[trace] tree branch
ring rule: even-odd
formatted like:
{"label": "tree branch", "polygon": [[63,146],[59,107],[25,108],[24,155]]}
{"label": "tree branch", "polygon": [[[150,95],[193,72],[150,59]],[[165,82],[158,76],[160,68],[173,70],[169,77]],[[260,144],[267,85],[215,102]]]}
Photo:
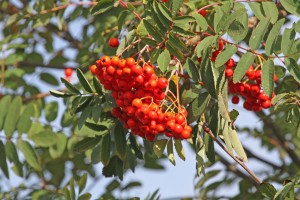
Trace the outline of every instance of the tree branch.
{"label": "tree branch", "polygon": [[290,146],[290,142],[285,139],[281,134],[280,132],[280,128],[274,124],[270,118],[268,118],[266,114],[262,111],[258,112],[256,112],[256,114],[265,124],[265,125],[271,129],[274,135],[277,139],[281,145],[281,146],[286,152],[297,166],[300,167],[300,160],[298,156]]}
{"label": "tree branch", "polygon": [[208,127],[206,122],[204,122],[202,126],[204,131],[205,132],[222,148],[229,156],[237,162],[240,166],[244,168],[251,177],[256,183],[257,184],[261,184],[262,182],[254,173],[254,172],[249,169],[242,160],[231,154],[225,146],[216,138],[212,132],[209,127]]}

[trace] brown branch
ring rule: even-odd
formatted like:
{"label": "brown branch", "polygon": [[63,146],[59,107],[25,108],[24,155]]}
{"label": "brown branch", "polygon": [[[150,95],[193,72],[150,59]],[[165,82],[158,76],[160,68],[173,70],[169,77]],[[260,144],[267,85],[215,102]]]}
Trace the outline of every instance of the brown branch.
{"label": "brown branch", "polygon": [[[33,63],[24,61],[22,62],[17,63],[17,66],[21,68],[26,67],[35,67],[33,68],[38,67],[46,68],[57,69],[64,69],[62,70],[66,69],[66,66],[51,64],[37,63]],[[67,67],[72,69],[75,70],[79,67],[69,67]]]}
{"label": "brown branch", "polygon": [[[46,97],[51,95],[50,92],[45,92],[47,93],[41,93],[34,95],[30,97],[24,98],[22,100],[24,103],[27,102],[37,99],[42,99]],[[61,89],[56,91],[65,92],[68,90],[66,89]]]}
{"label": "brown branch", "polygon": [[208,127],[206,122],[204,122],[202,126],[204,131],[205,132],[223,149],[229,156],[237,162],[240,166],[244,168],[244,169],[251,177],[257,184],[261,184],[262,182],[254,173],[254,172],[249,169],[242,160],[238,158],[229,152],[227,148],[216,138],[212,132],[209,127]]}
{"label": "brown branch", "polygon": [[272,130],[273,134],[277,139],[281,145],[281,146],[286,152],[297,166],[300,168],[300,161],[299,156],[295,153],[293,149],[291,149],[290,144],[281,134],[280,132],[280,128],[274,124],[270,118],[268,118],[266,114],[262,111],[258,112],[256,112],[256,114],[264,123],[264,124]]}
{"label": "brown branch", "polygon": [[241,178],[247,180],[256,185],[257,185],[257,182],[255,181],[249,176],[245,174],[241,171],[233,164],[232,164],[229,162],[224,158],[217,152],[215,152],[219,157],[221,163],[227,167],[227,170],[235,174]]}

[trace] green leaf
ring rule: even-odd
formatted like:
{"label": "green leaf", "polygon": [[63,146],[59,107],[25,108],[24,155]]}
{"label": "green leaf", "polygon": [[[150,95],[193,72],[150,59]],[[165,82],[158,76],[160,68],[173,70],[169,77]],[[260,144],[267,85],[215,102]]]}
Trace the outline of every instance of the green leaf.
{"label": "green leaf", "polygon": [[230,125],[229,127],[228,124],[230,122],[223,120],[222,121],[224,122],[223,129],[223,136],[227,150],[233,155],[233,150],[230,136],[230,132],[229,132],[231,129]]}
{"label": "green leaf", "polygon": [[126,34],[126,35],[122,40],[118,47],[117,51],[116,52],[117,55],[121,53],[122,53],[126,46],[130,45],[135,37],[136,35],[136,33],[134,29],[132,30]]}
{"label": "green leaf", "polygon": [[108,164],[108,165],[103,168],[102,174],[106,177],[118,176],[121,179],[119,180],[123,180],[123,164],[124,164],[122,160],[117,156],[113,156],[110,160]]}
{"label": "green leaf", "polygon": [[25,141],[23,141],[20,139],[19,139],[17,144],[19,149],[21,150],[27,162],[30,166],[36,170],[40,170],[40,166],[39,164],[37,155],[35,151],[32,146],[31,146],[29,142]]}
{"label": "green leaf", "polygon": [[248,160],[247,156],[241,143],[239,138],[238,137],[236,130],[232,129],[231,125],[230,127],[229,125],[229,134],[228,132],[230,140],[230,141],[232,145],[233,148],[239,157],[241,159],[245,162],[249,161]]}
{"label": "green leaf", "polygon": [[158,16],[164,24],[168,25],[169,28],[170,23],[173,21],[171,12],[168,9],[164,4],[158,3],[159,4],[155,4],[154,3],[155,7],[159,8],[157,10]]}
{"label": "green leaf", "polygon": [[201,149],[200,148],[196,155],[196,161],[197,175],[200,176],[200,175],[205,173],[205,151],[204,144]]}
{"label": "green leaf", "polygon": [[290,54],[291,49],[295,40],[296,33],[294,29],[290,29],[286,28],[283,33],[283,34],[281,42],[281,48],[282,52],[286,55]]}
{"label": "green leaf", "polygon": [[279,12],[278,11],[276,4],[273,2],[262,2],[262,6],[265,14],[266,16],[266,17],[270,18],[270,22],[273,24],[277,21]]}
{"label": "green leaf", "polygon": [[290,191],[294,189],[294,183],[292,182],[288,182],[290,183],[285,184],[281,189],[277,191],[273,199],[276,200],[285,200],[285,199]]}
{"label": "green leaf", "polygon": [[195,188],[201,188],[206,182],[207,181],[212,178],[219,174],[220,171],[218,170],[214,170],[210,171],[203,176],[204,177],[200,179],[195,186]]}
{"label": "green leaf", "polygon": [[123,24],[126,18],[126,15],[127,17],[130,13],[130,11],[128,10],[124,10],[120,12],[118,16],[118,21],[117,19],[118,23],[118,29],[119,33],[121,32]]}
{"label": "green leaf", "polygon": [[8,107],[8,111],[5,119],[4,126],[5,135],[8,137],[10,137],[12,136],[14,131],[16,128],[17,122],[19,118],[21,110],[22,104],[22,100],[20,96],[16,96],[9,105]]}
{"label": "green leaf", "polygon": [[79,184],[79,194],[83,191],[86,186],[87,180],[87,175],[89,174],[85,173],[80,177]]}
{"label": "green leaf", "polygon": [[123,187],[122,187],[121,191],[129,190],[133,188],[140,187],[143,185],[139,182],[135,181],[132,182],[128,183],[128,184]]}
{"label": "green leaf", "polygon": [[240,81],[246,73],[248,69],[253,62],[254,62],[255,56],[250,52],[245,52],[247,53],[243,54],[239,62],[238,63],[234,72],[233,78],[233,82],[236,83]]}
{"label": "green leaf", "polygon": [[7,178],[9,179],[9,173],[7,164],[6,159],[6,153],[4,145],[1,139],[0,141],[0,158],[1,156],[0,163],[0,167],[2,170],[2,171]]}
{"label": "green leaf", "polygon": [[255,16],[256,17],[260,20],[264,20],[265,18],[264,14],[263,13],[263,9],[262,4],[255,2],[250,2],[248,3]]}
{"label": "green leaf", "polygon": [[285,64],[288,70],[295,80],[299,83],[300,83],[300,67],[295,60],[289,58],[285,58]]}
{"label": "green leaf", "polygon": [[177,26],[173,26],[173,32],[174,32],[180,35],[187,37],[191,37],[196,35],[194,32],[190,31],[187,29],[185,29],[181,27]]}
{"label": "green leaf", "polygon": [[166,46],[170,53],[176,57],[180,60],[183,60],[184,56],[182,52],[173,45],[171,41],[170,43],[169,39],[166,43]]}
{"label": "green leaf", "polygon": [[264,197],[271,199],[273,199],[276,193],[277,192],[275,188],[272,184],[266,182],[262,182],[264,183],[261,183],[258,187],[259,190]]}
{"label": "green leaf", "polygon": [[69,182],[70,191],[70,195],[72,200],[76,200],[75,186],[73,185],[75,184],[74,181],[75,183],[74,178],[72,178]]}
{"label": "green leaf", "polygon": [[180,8],[181,8],[183,1],[184,0],[175,0],[177,1],[172,1],[172,15],[175,16]]}
{"label": "green leaf", "polygon": [[230,121],[230,118],[227,107],[228,107],[227,104],[228,106],[228,101],[227,99],[223,99],[222,95],[220,93],[218,96],[218,105],[220,114],[225,120]]}
{"label": "green leaf", "polygon": [[256,50],[258,49],[260,45],[263,40],[263,38],[266,33],[266,32],[268,29],[270,22],[269,20],[264,19],[260,21],[252,33],[252,34],[249,41],[249,45],[252,50]]}
{"label": "green leaf", "polygon": [[175,148],[178,155],[182,160],[185,160],[185,155],[184,150],[182,145],[181,140],[179,140],[175,139],[174,142]]}
{"label": "green leaf", "polygon": [[247,12],[245,12],[243,13],[229,25],[227,32],[229,36],[231,36],[236,43],[238,43],[244,39],[247,36],[248,32],[248,16]]}
{"label": "green leaf", "polygon": [[115,127],[113,133],[114,131],[115,147],[116,151],[116,155],[122,160],[124,160],[126,156],[126,150],[127,146],[126,137],[126,133],[122,124],[120,123],[118,123]]}
{"label": "green leaf", "polygon": [[300,17],[300,11],[299,6],[300,8],[300,2],[297,0],[281,0],[280,2],[283,7],[289,12],[292,14],[297,16]]}
{"label": "green leaf", "polygon": [[142,20],[143,23],[145,27],[148,32],[156,41],[161,42],[162,42],[164,38],[163,36],[157,28],[155,27],[149,22],[145,20]]}
{"label": "green leaf", "polygon": [[187,48],[184,42],[179,38],[172,32],[170,32],[168,41],[176,48],[182,51],[186,51],[187,49]]}
{"label": "green leaf", "polygon": [[134,135],[130,134],[129,139],[130,143],[129,145],[133,150],[136,157],[140,159],[143,159],[143,153],[142,153],[138,144],[136,140]]}
{"label": "green leaf", "polygon": [[201,30],[204,31],[206,31],[208,27],[208,24],[206,20],[203,16],[198,13],[193,13],[192,15],[195,19],[197,24],[199,25]]}
{"label": "green leaf", "polygon": [[176,165],[176,164],[173,151],[173,141],[171,137],[167,143],[167,152],[169,161],[174,165]]}
{"label": "green leaf", "polygon": [[93,83],[95,90],[99,96],[103,95],[102,89],[99,81],[96,77],[93,77]]}
{"label": "green leaf", "polygon": [[45,116],[47,121],[50,122],[55,120],[57,116],[58,112],[58,102],[54,101],[47,103],[45,107]]}
{"label": "green leaf", "polygon": [[69,97],[75,95],[73,94],[64,93],[59,91],[53,90],[51,90],[49,91],[52,96],[60,98],[64,98]]}
{"label": "green leaf", "polygon": [[188,109],[187,109],[189,114],[187,118],[188,124],[193,122],[197,120],[202,114],[206,108],[210,100],[211,96],[206,92],[201,94],[189,105]]}
{"label": "green leaf", "polygon": [[68,81],[66,79],[62,78],[61,79],[61,80],[69,91],[72,93],[75,93],[80,94],[80,91],[73,85]]}
{"label": "green leaf", "polygon": [[230,111],[229,116],[230,116],[230,120],[233,122],[236,120],[239,115],[239,112],[237,110],[233,109],[234,110]]}
{"label": "green leaf", "polygon": [[156,140],[153,145],[153,150],[156,156],[159,158],[161,157],[163,153],[167,143],[167,139],[164,139],[160,140]]}
{"label": "green leaf", "polygon": [[[160,11],[159,13],[157,6],[153,6],[149,9],[151,10],[152,21],[153,20],[152,24],[156,24],[154,25],[159,29],[160,29],[162,35],[164,35],[167,31],[169,29],[170,23],[163,15]],[[154,2],[153,3],[154,5],[158,5]]]}
{"label": "green leaf", "polygon": [[87,80],[82,71],[78,68],[76,70],[77,76],[81,85],[82,85],[85,90],[86,91],[90,93],[93,93],[93,90],[90,84]]}
{"label": "green leaf", "polygon": [[220,67],[226,63],[237,51],[237,47],[236,47],[233,45],[226,45],[225,49],[217,56],[215,64],[215,67]]}
{"label": "green leaf", "polygon": [[192,59],[190,58],[189,57],[186,61],[186,62],[183,67],[185,68],[183,69],[186,69],[189,76],[195,83],[198,83],[200,81],[200,77],[199,70],[198,70],[196,65]]}
{"label": "green leaf", "polygon": [[278,37],[279,32],[285,21],[285,18],[283,18],[276,22],[270,32],[266,41],[266,45],[265,47],[266,53],[267,55],[271,55],[273,52],[274,51],[276,38]]}
{"label": "green leaf", "polygon": [[93,7],[92,6],[91,13],[92,15],[96,15],[101,14],[113,8],[114,4],[114,0],[100,0],[98,4]]}
{"label": "green leaf", "polygon": [[110,134],[105,134],[107,135],[104,135],[101,141],[101,156],[100,156],[102,164],[105,166],[109,163],[110,158],[111,146],[111,138]]}
{"label": "green leaf", "polygon": [[215,73],[213,64],[209,58],[208,53],[209,52],[206,52],[204,58],[203,56],[202,61],[200,67],[200,72],[202,80],[204,84],[208,90],[209,93],[212,97],[217,98],[216,89],[217,81]]}
{"label": "green leaf", "polygon": [[51,157],[54,159],[58,158],[63,154],[67,144],[67,138],[64,134],[60,133],[59,133],[57,134],[56,135],[56,143],[49,148],[49,152]]}
{"label": "green leaf", "polygon": [[26,133],[29,131],[32,124],[32,122],[31,117],[33,116],[33,112],[31,112],[35,109],[33,105],[34,104],[31,104],[27,105],[20,116],[18,121],[17,124],[17,129],[19,134]]}
{"label": "green leaf", "polygon": [[160,70],[164,73],[167,71],[168,71],[169,65],[171,59],[169,51],[166,48],[159,56],[157,60],[158,66]]}
{"label": "green leaf", "polygon": [[12,97],[9,95],[7,95],[3,97],[0,101],[0,111],[1,109],[0,116],[0,130],[2,130],[5,120],[5,118],[7,114],[9,109],[9,105],[11,104]]}
{"label": "green leaf", "polygon": [[51,131],[49,130],[45,130],[34,135],[30,138],[34,141],[37,146],[44,147],[48,147],[52,146],[57,143],[57,135]]}
{"label": "green leaf", "polygon": [[90,193],[86,193],[81,195],[78,197],[78,200],[90,200],[92,196]]}
{"label": "green leaf", "polygon": [[197,53],[197,57],[202,57],[203,52],[204,52],[211,46],[215,45],[217,40],[218,40],[218,36],[210,36],[206,37],[202,40],[200,42],[197,46],[195,50]]}
{"label": "green leaf", "polygon": [[100,136],[95,136],[97,137],[93,137],[85,138],[77,143],[75,144],[74,148],[74,152],[78,153],[83,152],[90,149],[95,147],[100,142],[101,138]]}
{"label": "green leaf", "polygon": [[262,70],[262,86],[264,93],[271,97],[273,92],[274,86],[274,64],[273,60],[267,60],[267,61],[263,63]]}
{"label": "green leaf", "polygon": [[41,80],[42,80],[47,83],[51,85],[58,86],[59,84],[58,80],[51,74],[49,73],[41,73],[40,76]]}

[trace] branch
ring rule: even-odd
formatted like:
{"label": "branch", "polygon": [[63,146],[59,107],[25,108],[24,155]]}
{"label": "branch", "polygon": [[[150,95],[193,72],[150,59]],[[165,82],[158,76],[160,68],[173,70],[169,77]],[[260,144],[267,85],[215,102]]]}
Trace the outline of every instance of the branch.
{"label": "branch", "polygon": [[271,119],[266,117],[268,116],[262,111],[258,112],[256,112],[256,115],[260,118],[261,118],[265,125],[271,129],[274,135],[277,139],[281,145],[281,146],[286,152],[297,166],[300,168],[300,160],[298,156],[290,146],[290,142],[285,139],[281,134],[280,132],[280,128],[274,124]]}
{"label": "branch", "polygon": [[248,176],[241,171],[234,165],[229,162],[224,158],[217,152],[215,153],[219,156],[221,163],[227,167],[228,171],[230,171],[240,177],[244,179],[249,181],[254,184],[257,185],[257,182],[253,180],[250,176]]}
{"label": "branch", "polygon": [[231,154],[223,144],[216,138],[212,132],[209,127],[208,127],[206,122],[204,122],[202,126],[204,131],[205,132],[221,147],[229,156],[237,162],[240,166],[244,168],[251,177],[256,183],[257,184],[261,184],[262,182],[245,164],[242,160]]}
{"label": "branch", "polygon": [[[50,92],[45,92],[47,93],[41,93],[34,95],[30,97],[24,98],[21,100],[24,102],[28,102],[32,100],[45,98],[46,97],[51,95]],[[61,89],[56,91],[65,92],[68,90],[66,89]]]}
{"label": "branch", "polygon": [[[33,63],[24,61],[22,62],[17,63],[17,66],[21,68],[24,67],[41,67],[45,68],[58,69],[64,69],[62,70],[66,69],[66,66],[51,64],[37,63]],[[75,70],[79,67],[67,67],[72,69]]]}

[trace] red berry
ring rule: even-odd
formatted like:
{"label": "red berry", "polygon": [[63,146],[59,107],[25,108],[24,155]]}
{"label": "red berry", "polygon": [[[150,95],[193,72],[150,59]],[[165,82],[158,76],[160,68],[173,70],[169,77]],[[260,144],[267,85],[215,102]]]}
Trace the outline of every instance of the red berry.
{"label": "red berry", "polygon": [[162,2],[166,2],[165,3],[170,1],[168,0],[162,0]]}
{"label": "red berry", "polygon": [[73,72],[72,68],[66,68],[64,71],[64,73],[66,77],[70,77],[71,76]]}
{"label": "red berry", "polygon": [[136,108],[139,108],[143,106],[141,105],[143,105],[141,100],[139,98],[135,98],[132,102],[132,106]]}
{"label": "red berry", "polygon": [[181,132],[181,137],[182,139],[186,139],[190,138],[191,134],[191,132],[189,130],[185,129]]}
{"label": "red berry", "polygon": [[89,68],[92,74],[95,75],[96,75],[96,71],[97,67],[96,65],[91,65]]}
{"label": "red berry", "polygon": [[181,133],[184,129],[183,128],[180,124],[175,124],[173,130],[173,132],[177,134],[181,134]]}
{"label": "red berry", "polygon": [[135,60],[131,57],[130,57],[126,59],[126,63],[127,67],[133,67],[135,64]]}
{"label": "red berry", "polygon": [[262,101],[261,106],[266,109],[270,107],[271,105],[271,101],[269,100],[267,100],[263,102]]}
{"label": "red berry", "polygon": [[181,124],[185,122],[186,120],[184,116],[182,115],[184,114],[178,114],[175,116],[175,120],[177,124]]}
{"label": "red berry", "polygon": [[226,68],[225,71],[225,76],[228,78],[233,76],[234,71],[230,68]]}
{"label": "red berry", "polygon": [[223,40],[219,40],[218,43],[219,49],[217,50],[223,50],[224,49],[224,45]]}
{"label": "red berry", "polygon": [[255,74],[254,67],[251,65],[248,69],[246,73],[246,74],[248,77],[248,78],[252,80],[255,79]]}
{"label": "red berry", "polygon": [[234,60],[231,58],[227,61],[226,65],[228,69],[229,68],[233,68],[235,64]]}
{"label": "red berry", "polygon": [[265,101],[269,99],[269,97],[263,92],[259,94],[258,99],[262,101]]}
{"label": "red berry", "polygon": [[111,60],[109,56],[102,56],[104,57],[100,58],[100,64],[103,66],[110,66],[111,64]]}
{"label": "red berry", "polygon": [[110,38],[108,43],[110,47],[118,47],[119,46],[119,42],[117,38],[113,37],[114,38]]}
{"label": "red berry", "polygon": [[115,56],[111,58],[111,65],[115,67],[118,66],[120,59],[116,56]]}
{"label": "red berry", "polygon": [[234,104],[238,104],[240,99],[239,98],[239,97],[235,95],[235,96],[232,97],[232,103]]}
{"label": "red berry", "polygon": [[162,77],[158,78],[157,82],[157,86],[162,89],[166,88],[168,85],[168,80],[166,78]]}
{"label": "red berry", "polygon": [[206,17],[207,13],[206,10],[203,9],[199,11],[198,14],[203,15],[201,16]]}

